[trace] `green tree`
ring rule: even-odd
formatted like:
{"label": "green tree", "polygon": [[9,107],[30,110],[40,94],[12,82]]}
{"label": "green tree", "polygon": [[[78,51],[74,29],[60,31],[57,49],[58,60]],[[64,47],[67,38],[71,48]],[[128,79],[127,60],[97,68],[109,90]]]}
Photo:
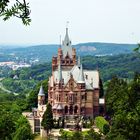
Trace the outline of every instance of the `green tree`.
{"label": "green tree", "polygon": [[27,119],[23,116],[22,116],[17,120],[16,125],[16,130],[13,137],[13,140],[32,140],[33,139],[30,125]]}
{"label": "green tree", "polygon": [[11,140],[12,139],[12,135],[15,131],[16,127],[15,129],[15,121],[14,117],[12,113],[4,110],[0,110],[0,139],[3,140]]}
{"label": "green tree", "polygon": [[29,25],[31,21],[30,17],[28,16],[30,16],[29,3],[26,2],[26,0],[15,0],[14,4],[11,6],[10,7],[11,1],[9,0],[1,0],[0,3],[0,16],[3,17],[3,20],[7,20],[11,17],[13,17],[13,16],[21,19],[24,25]]}
{"label": "green tree", "polygon": [[[107,94],[110,94],[107,99],[107,103],[111,103],[110,105],[112,104],[112,108],[113,112],[111,115],[112,115],[112,119],[111,124],[112,124],[111,129],[107,136],[107,139],[111,140],[116,138],[124,140],[127,139],[134,140],[132,139],[139,140],[140,138],[139,134],[140,132],[140,126],[139,128],[140,120],[140,75],[137,74],[134,79],[134,80],[127,84],[125,83],[124,85],[124,82],[118,82],[119,84],[113,87],[112,88],[111,92],[107,91],[110,92]],[[111,102],[110,101],[110,100],[114,100]],[[117,80],[119,81],[119,79]]]}
{"label": "green tree", "polygon": [[44,130],[46,130],[48,136],[49,131],[53,128],[53,119],[52,106],[48,103],[47,102],[46,110],[44,114],[43,115],[43,119],[41,123],[42,127],[43,125]]}
{"label": "green tree", "polygon": [[104,96],[104,91],[102,79],[100,77],[99,81],[100,93],[100,98]]}
{"label": "green tree", "polygon": [[140,52],[140,43],[138,43],[138,46],[133,50],[138,53]]}
{"label": "green tree", "polygon": [[102,133],[106,135],[109,131],[110,127],[109,129],[109,123],[101,116],[99,116],[95,118],[95,123],[96,125]]}

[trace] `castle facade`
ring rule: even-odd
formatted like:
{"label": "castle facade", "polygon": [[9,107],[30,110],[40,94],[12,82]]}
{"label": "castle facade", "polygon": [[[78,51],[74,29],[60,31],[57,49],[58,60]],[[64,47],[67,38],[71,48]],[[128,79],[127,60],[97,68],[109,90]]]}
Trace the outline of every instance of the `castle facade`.
{"label": "castle facade", "polygon": [[100,91],[99,82],[100,77],[99,75],[99,71],[97,70],[89,70],[83,69],[83,67],[80,61],[79,57],[77,61],[76,50],[72,46],[71,41],[69,38],[68,32],[68,28],[66,28],[66,34],[64,39],[60,48],[58,48],[58,52],[57,56],[52,58],[52,74],[50,78],[49,77],[48,92],[48,102],[52,105],[52,109],[54,118],[59,119],[59,118],[78,117],[88,117],[92,118],[95,116],[99,115],[99,89]]}

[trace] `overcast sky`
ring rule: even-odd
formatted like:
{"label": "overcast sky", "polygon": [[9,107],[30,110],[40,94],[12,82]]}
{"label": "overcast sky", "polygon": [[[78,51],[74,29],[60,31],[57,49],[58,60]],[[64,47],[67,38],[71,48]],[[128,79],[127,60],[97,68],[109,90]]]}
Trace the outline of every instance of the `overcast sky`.
{"label": "overcast sky", "polygon": [[69,21],[69,34],[73,44],[84,42],[102,42],[125,43],[136,43],[140,41],[140,0],[30,0],[30,5],[32,13],[31,14],[32,22],[29,27],[25,27],[19,19],[13,18],[5,23],[1,18],[0,21],[0,44],[49,44],[59,43],[59,37],[61,34],[63,38],[65,34],[66,22]]}

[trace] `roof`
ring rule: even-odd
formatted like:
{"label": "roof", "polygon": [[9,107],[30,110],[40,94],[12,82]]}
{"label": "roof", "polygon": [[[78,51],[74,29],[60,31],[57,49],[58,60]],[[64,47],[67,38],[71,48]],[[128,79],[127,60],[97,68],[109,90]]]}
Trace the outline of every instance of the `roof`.
{"label": "roof", "polygon": [[72,57],[72,49],[71,42],[68,35],[68,28],[66,28],[66,33],[62,46],[63,57],[66,57],[68,54],[71,59]]}
{"label": "roof", "polygon": [[55,105],[51,108],[53,109],[62,110],[63,108],[64,107],[60,104],[53,104]]}
{"label": "roof", "polygon": [[63,107],[60,103],[57,107],[57,110],[62,110],[63,108]]}
{"label": "roof", "polygon": [[44,91],[42,85],[41,85],[38,95],[41,96],[45,96]]}
{"label": "roof", "polygon": [[[89,89],[93,88],[91,89],[95,88],[99,88],[99,74],[98,70],[83,70],[83,74],[85,81],[86,85],[86,89]],[[68,70],[62,70],[62,76],[64,80],[64,84],[66,85],[70,78],[70,73],[72,74],[75,81],[75,82],[79,82],[78,81],[80,70],[79,68],[76,64],[70,71]],[[49,83],[50,81],[51,87],[54,79],[54,81],[55,83],[58,79],[58,70],[57,70],[55,71],[54,72],[54,77],[52,78],[51,76]],[[86,77],[88,78],[85,78]]]}
{"label": "roof", "polygon": [[53,109],[57,109],[58,104],[53,104],[55,105],[51,108]]}

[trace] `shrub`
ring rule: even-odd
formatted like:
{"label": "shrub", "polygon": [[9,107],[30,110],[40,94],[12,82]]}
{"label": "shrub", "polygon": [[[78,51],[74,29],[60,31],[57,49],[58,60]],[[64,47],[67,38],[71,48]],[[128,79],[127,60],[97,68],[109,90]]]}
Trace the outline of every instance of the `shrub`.
{"label": "shrub", "polygon": [[95,123],[97,127],[98,129],[99,127],[99,129],[103,134],[107,134],[108,133],[110,128],[109,125],[109,123],[102,117],[100,116],[95,118]]}

